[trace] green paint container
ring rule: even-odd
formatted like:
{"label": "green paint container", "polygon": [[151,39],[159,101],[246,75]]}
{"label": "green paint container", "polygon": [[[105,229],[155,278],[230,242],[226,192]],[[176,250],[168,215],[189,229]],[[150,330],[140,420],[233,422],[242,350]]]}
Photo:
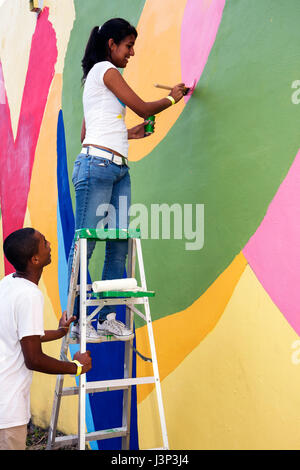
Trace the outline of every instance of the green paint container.
{"label": "green paint container", "polygon": [[[152,124],[149,123],[144,126],[145,130],[145,135],[149,135],[153,133],[154,131]],[[152,121],[154,124],[155,120],[155,116],[150,116],[145,120]]]}

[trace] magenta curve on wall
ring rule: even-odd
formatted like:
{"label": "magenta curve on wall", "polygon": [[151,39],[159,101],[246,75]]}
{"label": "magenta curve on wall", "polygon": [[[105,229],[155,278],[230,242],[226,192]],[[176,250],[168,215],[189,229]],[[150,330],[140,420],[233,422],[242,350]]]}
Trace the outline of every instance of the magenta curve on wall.
{"label": "magenta curve on wall", "polygon": [[243,253],[260,282],[286,319],[299,336],[300,333],[300,317],[299,313],[300,297],[299,281],[300,277],[300,225],[294,221],[300,220],[300,149],[286,177],[280,186],[268,209],[266,214],[260,226],[244,248]]}
{"label": "magenta curve on wall", "polygon": [[[188,86],[192,86],[193,82],[198,82],[201,76],[215,40],[222,17],[223,11],[225,4],[225,0],[188,0],[186,6],[184,13],[181,30],[181,55],[182,81]],[[187,95],[184,99],[186,104],[192,95]]]}
{"label": "magenta curve on wall", "polygon": [[[0,62],[0,137],[1,142],[0,157],[0,165],[1,179],[0,192],[3,234],[4,238],[13,231],[23,227],[26,210],[32,170],[38,138],[50,87],[54,74],[54,69],[57,58],[56,35],[54,30],[48,19],[49,9],[45,8],[38,18],[35,31],[32,38],[28,69],[25,82],[16,137],[14,141],[11,122],[10,111],[5,89],[5,82]],[[5,260],[5,270],[6,274],[13,271],[13,267]]]}

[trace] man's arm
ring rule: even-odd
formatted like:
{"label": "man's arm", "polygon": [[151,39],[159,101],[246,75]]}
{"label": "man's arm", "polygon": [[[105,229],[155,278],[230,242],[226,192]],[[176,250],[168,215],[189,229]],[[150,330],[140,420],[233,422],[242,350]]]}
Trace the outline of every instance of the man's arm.
{"label": "man's arm", "polygon": [[[41,338],[37,335],[33,336],[26,336],[21,339],[21,345],[26,367],[31,370],[49,374],[77,374],[77,366],[74,362],[60,361],[43,353],[41,345]],[[74,355],[74,359],[78,360],[83,365],[82,369],[82,373],[85,373],[91,369],[91,360],[90,353],[88,350],[86,353],[80,354],[79,352]]]}
{"label": "man's arm", "polygon": [[67,313],[68,312],[64,311],[61,318],[59,322],[58,329],[56,330],[46,330],[44,336],[41,337],[41,342],[47,342],[55,340],[60,339],[67,334],[68,331],[71,323],[76,320],[76,316],[73,316],[68,319],[67,318]]}
{"label": "man's arm", "polygon": [[65,336],[68,331],[68,329],[63,328],[59,328],[56,330],[46,330],[44,336],[43,336],[40,338],[42,343],[52,341],[59,339],[60,339],[64,336]]}

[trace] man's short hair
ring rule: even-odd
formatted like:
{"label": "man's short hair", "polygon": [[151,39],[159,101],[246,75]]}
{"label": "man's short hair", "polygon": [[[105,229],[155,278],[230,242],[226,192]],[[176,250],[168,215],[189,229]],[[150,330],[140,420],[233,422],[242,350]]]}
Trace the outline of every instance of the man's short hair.
{"label": "man's short hair", "polygon": [[32,228],[23,228],[13,232],[5,238],[3,245],[3,250],[5,255],[7,259],[14,267],[18,271],[24,272],[26,269],[29,260],[38,252],[39,244],[39,240],[35,235],[36,231]]}

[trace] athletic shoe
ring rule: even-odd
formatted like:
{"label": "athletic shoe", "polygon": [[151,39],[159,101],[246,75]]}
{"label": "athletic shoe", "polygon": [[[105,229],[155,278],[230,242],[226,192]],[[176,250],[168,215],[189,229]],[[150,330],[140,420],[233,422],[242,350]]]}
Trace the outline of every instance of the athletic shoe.
{"label": "athletic shoe", "polygon": [[[96,330],[91,324],[90,322],[87,322],[86,329],[86,342],[92,343],[99,342],[101,338],[100,337]],[[75,325],[73,322],[70,333],[70,337],[74,339],[80,339],[80,326],[78,321]]]}
{"label": "athletic shoe", "polygon": [[107,315],[105,322],[99,323],[98,322],[98,326],[97,330],[98,334],[103,335],[113,335],[117,339],[123,341],[129,340],[134,337],[134,333],[130,330],[121,322],[116,320],[116,313],[111,313]]}

